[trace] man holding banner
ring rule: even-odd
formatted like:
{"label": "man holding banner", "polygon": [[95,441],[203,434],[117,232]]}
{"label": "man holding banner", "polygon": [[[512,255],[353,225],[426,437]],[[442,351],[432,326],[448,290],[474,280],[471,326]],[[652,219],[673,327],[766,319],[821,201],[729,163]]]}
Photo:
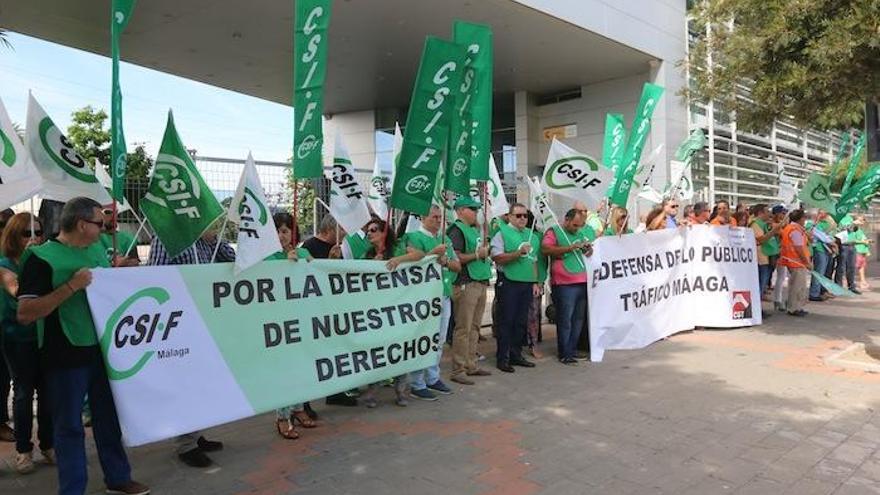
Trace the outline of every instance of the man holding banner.
{"label": "man holding banner", "polygon": [[486,302],[486,294],[491,274],[491,264],[488,260],[488,251],[477,227],[477,213],[482,205],[468,196],[462,196],[453,204],[458,218],[447,231],[455,254],[462,266],[453,289],[453,307],[455,324],[453,334],[453,367],[450,380],[459,384],[472,385],[476,383],[466,376],[489,376],[490,372],[477,367],[476,360],[478,338]]}
{"label": "man holding banner", "polygon": [[22,262],[17,319],[23,324],[37,323],[40,350],[47,372],[46,378],[52,412],[60,494],[82,495],[86,491],[88,473],[81,414],[83,405],[87,395],[92,413],[92,428],[108,494],[147,495],[149,488],[131,479],[131,469],[122,444],[122,435],[92,316],[84,290],[92,281],[91,268],[110,267],[106,254],[98,241],[104,222],[101,204],[89,198],[79,197],[66,202],[61,215],[61,232],[57,238],[28,251]]}
{"label": "man holding banner", "polygon": [[535,367],[534,363],[525,359],[522,354],[522,344],[525,340],[529,309],[532,301],[539,293],[537,259],[541,241],[532,229],[527,229],[528,211],[524,204],[516,203],[511,206],[509,214],[509,223],[498,222],[499,231],[491,240],[491,256],[496,265],[499,280],[496,285],[500,302],[498,314],[501,318],[497,339],[496,367],[503,372],[515,372],[512,366]]}

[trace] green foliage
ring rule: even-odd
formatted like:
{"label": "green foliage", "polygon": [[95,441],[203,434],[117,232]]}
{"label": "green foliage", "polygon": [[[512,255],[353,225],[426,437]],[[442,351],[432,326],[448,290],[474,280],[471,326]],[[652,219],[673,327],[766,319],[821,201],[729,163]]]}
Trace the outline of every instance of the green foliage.
{"label": "green foliage", "polygon": [[[90,106],[87,106],[72,112],[72,122],[68,129],[67,136],[77,152],[94,167],[96,159],[106,166],[110,164],[110,146],[111,140],[110,131],[105,126],[108,116],[103,109],[96,110]],[[130,180],[146,180],[153,162],[152,158],[147,152],[143,143],[135,143],[134,151],[127,154],[127,170],[126,177]]]}
{"label": "green foliage", "polygon": [[[704,101],[713,100],[736,112],[738,124],[746,130],[765,132],[776,118],[792,118],[798,125],[822,129],[861,126],[865,102],[880,100],[880,0],[708,0],[694,3],[692,27],[700,36],[690,52],[689,65],[694,80],[688,93],[693,98]],[[738,83],[752,85],[751,96],[754,105],[735,98]],[[711,70],[706,70],[707,55],[712,57]],[[706,25],[711,25],[711,36],[706,36]]]}
{"label": "green foliage", "polygon": [[[850,156],[843,159],[841,164],[836,171],[834,165],[829,165],[824,168],[823,173],[830,176],[832,171],[835,171],[834,175],[830,177],[830,186],[832,190],[838,192],[841,190],[850,165]],[[867,157],[867,153],[863,153],[860,162],[857,166],[855,174],[852,183],[855,184],[870,168]]]}

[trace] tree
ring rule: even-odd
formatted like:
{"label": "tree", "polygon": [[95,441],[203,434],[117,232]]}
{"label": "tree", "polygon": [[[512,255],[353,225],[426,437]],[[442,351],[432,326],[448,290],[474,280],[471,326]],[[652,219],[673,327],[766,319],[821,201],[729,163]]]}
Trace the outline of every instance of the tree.
{"label": "tree", "polygon": [[[775,119],[790,118],[801,126],[823,129],[842,129],[854,126],[862,126],[866,104],[876,104],[880,99],[880,0],[705,0],[694,3],[692,14],[698,39],[690,51],[689,65],[693,79],[688,96],[703,101],[713,100],[725,108],[735,111],[738,125],[746,130],[766,131]],[[736,98],[737,86],[741,83],[751,86],[750,103]],[[709,55],[712,63],[706,66]]]}
{"label": "tree", "polygon": [[0,29],[0,45],[1,45],[8,49],[13,49],[12,45],[8,39],[8,33],[6,30]]}
{"label": "tree", "polygon": [[96,159],[105,165],[110,163],[110,144],[111,138],[109,130],[103,128],[108,116],[104,110],[96,110],[90,105],[74,111],[71,115],[72,122],[68,129],[67,137],[74,147],[76,151],[94,167]]}

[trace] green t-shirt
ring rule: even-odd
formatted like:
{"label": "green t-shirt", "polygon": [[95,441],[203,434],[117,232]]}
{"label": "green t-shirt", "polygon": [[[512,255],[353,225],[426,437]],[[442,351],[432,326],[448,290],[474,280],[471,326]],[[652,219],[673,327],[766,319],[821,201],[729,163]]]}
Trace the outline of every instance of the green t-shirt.
{"label": "green t-shirt", "polygon": [[[17,316],[18,303],[16,297],[10,294],[4,287],[0,287],[0,330],[2,330],[4,339],[13,342],[33,342],[37,339],[36,324],[22,325],[18,323]],[[0,258],[0,267],[19,275],[20,267],[14,263],[10,258]]]}
{"label": "green t-shirt", "polygon": [[849,233],[849,241],[853,243],[856,253],[866,255],[870,255],[870,247],[866,244],[862,243],[862,241],[866,241],[867,237],[864,231],[860,228],[857,230]]}
{"label": "green t-shirt", "polygon": [[[116,235],[117,239],[117,250],[121,253],[130,247],[131,247],[131,252],[137,253],[137,247],[134,235],[125,231],[117,231]],[[112,260],[113,246],[112,235],[107,233],[100,233],[99,242],[106,252],[109,260]]]}

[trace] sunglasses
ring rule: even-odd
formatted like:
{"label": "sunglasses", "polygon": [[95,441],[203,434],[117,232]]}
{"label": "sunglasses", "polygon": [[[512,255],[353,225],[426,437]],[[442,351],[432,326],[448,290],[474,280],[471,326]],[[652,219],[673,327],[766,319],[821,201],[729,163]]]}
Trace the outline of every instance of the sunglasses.
{"label": "sunglasses", "polygon": [[44,234],[42,230],[34,230],[31,232],[22,232],[22,237],[28,238],[31,237],[40,237]]}
{"label": "sunglasses", "polygon": [[100,228],[103,228],[104,226],[104,222],[102,221],[85,220],[83,219],[82,221],[96,226]]}
{"label": "sunglasses", "polygon": [[516,218],[527,218],[528,216],[528,214],[522,213],[517,213],[512,215]]}

